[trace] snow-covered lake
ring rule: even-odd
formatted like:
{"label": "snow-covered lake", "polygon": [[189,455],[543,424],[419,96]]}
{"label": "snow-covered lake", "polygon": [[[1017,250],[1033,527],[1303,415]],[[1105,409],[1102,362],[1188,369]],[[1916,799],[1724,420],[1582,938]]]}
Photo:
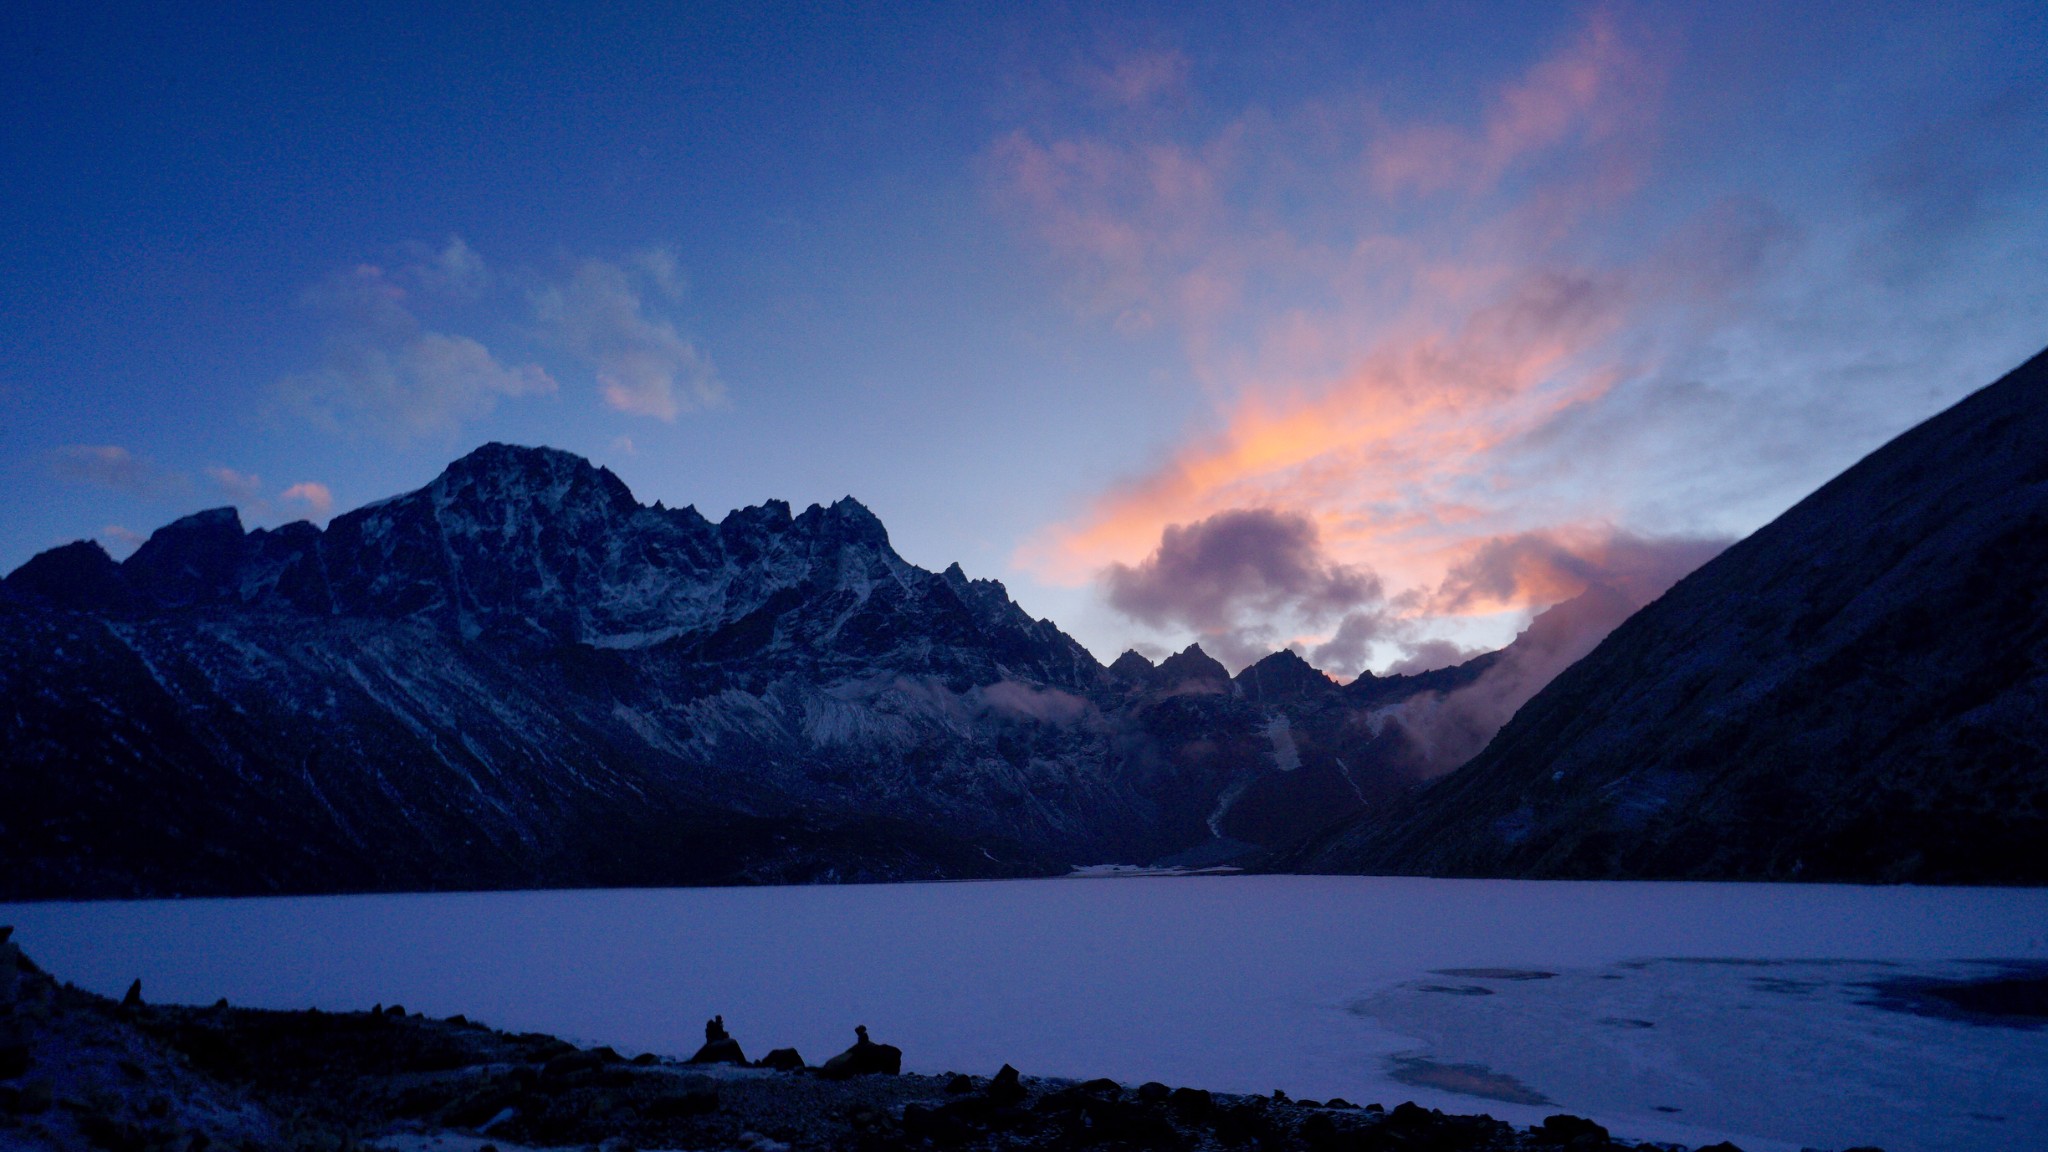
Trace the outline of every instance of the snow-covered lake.
{"label": "snow-covered lake", "polygon": [[912,1070],[990,1073],[1006,1061],[1028,1072],[1391,1103],[1403,1100],[1528,1123],[1559,1110],[1594,1116],[1623,1135],[1698,1144],[1728,1138],[1749,1150],[1877,1144],[1891,1150],[2048,1147],[2048,1031],[1900,1010],[1911,979],[1997,975],[2003,962],[2048,962],[2048,890],[1639,883],[1567,883],[1249,876],[1097,879],[843,887],[594,891],[0,905],[28,953],[61,978],[113,995],[139,975],[150,1000],[343,1009],[383,1002],[634,1051],[689,1054],[706,1019],[719,1012],[750,1055],[793,1044],[814,1063],[846,1046],[856,1023],[902,1048]]}

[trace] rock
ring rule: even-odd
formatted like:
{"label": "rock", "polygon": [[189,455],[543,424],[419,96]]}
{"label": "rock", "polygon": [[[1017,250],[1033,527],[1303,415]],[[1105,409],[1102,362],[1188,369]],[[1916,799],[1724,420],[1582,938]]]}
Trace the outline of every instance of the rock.
{"label": "rock", "polygon": [[40,1083],[33,1083],[23,1087],[0,1085],[0,1111],[12,1115],[37,1115],[48,1111],[53,1105],[53,1095],[48,1085]]}
{"label": "rock", "polygon": [[649,1052],[644,1052],[632,1058],[631,1063],[636,1066],[651,1066],[659,1063],[660,1059],[656,1054]]}
{"label": "rock", "polygon": [[1324,1103],[1324,1107],[1329,1109],[1350,1110],[1356,1110],[1358,1106],[1341,1097],[1333,1097]]}
{"label": "rock", "polygon": [[123,998],[120,1005],[123,1008],[136,1008],[143,1005],[141,992],[142,982],[138,977],[132,983]]}
{"label": "rock", "polygon": [[1142,1083],[1137,1090],[1137,1095],[1141,1101],[1150,1104],[1157,1104],[1166,1102],[1171,1097],[1171,1091],[1165,1084],[1155,1081]]}
{"label": "rock", "polygon": [[1608,1130],[1591,1120],[1565,1114],[1547,1116],[1537,1133],[1545,1143],[1575,1145],[1583,1141],[1596,1145],[1604,1145],[1610,1138]]}
{"label": "rock", "polygon": [[737,1041],[732,1038],[724,1027],[721,1014],[707,1021],[705,1028],[706,1042],[687,1062],[698,1065],[719,1064],[731,1064],[744,1066],[748,1063]]}
{"label": "rock", "polygon": [[944,1090],[950,1095],[962,1095],[973,1091],[974,1085],[971,1077],[964,1074],[955,1073],[949,1079]]}
{"label": "rock", "polygon": [[1010,1106],[1021,1102],[1028,1094],[1021,1084],[1018,1070],[1006,1063],[991,1080],[985,1091],[985,1096],[992,1102],[999,1106]]}
{"label": "rock", "polygon": [[26,1073],[32,1064],[30,1049],[25,1042],[0,1043],[0,1080],[9,1080],[17,1078]]}
{"label": "rock", "polygon": [[1305,1120],[1299,1130],[1299,1135],[1313,1149],[1325,1149],[1335,1147],[1339,1141],[1339,1134],[1335,1123],[1329,1115],[1319,1112]]}
{"label": "rock", "polygon": [[865,1025],[856,1027],[857,1040],[852,1047],[826,1061],[818,1073],[828,1079],[846,1079],[854,1076],[872,1074],[899,1074],[901,1065],[901,1050],[893,1046],[874,1043],[869,1038]]}
{"label": "rock", "polygon": [[715,1082],[704,1076],[692,1075],[677,1079],[672,1091],[649,1102],[644,1108],[644,1115],[651,1119],[665,1119],[706,1114],[717,1110],[719,1103],[718,1089]]}
{"label": "rock", "polygon": [[785,1072],[799,1071],[805,1067],[805,1062],[797,1050],[793,1048],[778,1048],[771,1051],[759,1061],[759,1066]]}
{"label": "rock", "polygon": [[960,1117],[950,1112],[935,1109],[915,1103],[905,1105],[901,1121],[904,1135],[911,1140],[925,1140],[942,1147],[965,1143],[975,1135],[974,1129]]}
{"label": "rock", "polygon": [[541,1067],[541,1076],[550,1079],[560,1079],[577,1073],[595,1069],[604,1063],[603,1058],[593,1051],[572,1051],[547,1060]]}
{"label": "rock", "polygon": [[1083,1091],[1113,1099],[1122,1096],[1122,1087],[1114,1080],[1107,1078],[1096,1078],[1083,1083],[1079,1086]]}
{"label": "rock", "polygon": [[1214,1102],[1211,1093],[1205,1090],[1182,1087],[1173,1089],[1169,1096],[1169,1103],[1175,1110],[1187,1115],[1194,1116],[1206,1115],[1214,1110]]}

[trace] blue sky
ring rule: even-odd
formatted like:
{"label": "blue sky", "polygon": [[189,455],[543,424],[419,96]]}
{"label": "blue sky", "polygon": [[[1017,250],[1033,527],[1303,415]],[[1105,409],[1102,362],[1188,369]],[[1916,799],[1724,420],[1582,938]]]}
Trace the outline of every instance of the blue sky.
{"label": "blue sky", "polygon": [[0,14],[0,348],[0,569],[70,538],[99,537],[116,554],[176,514],[235,502],[251,525],[329,514],[424,483],[449,459],[487,440],[555,444],[612,467],[641,496],[718,514],[774,496],[801,505],[852,494],[878,511],[909,560],[996,578],[1107,658],[1129,643],[1157,650],[1197,637],[1235,662],[1288,642],[1347,673],[1501,640],[1531,611],[1595,580],[1653,588],[1716,541],[1753,529],[1864,452],[2048,343],[2048,17],[2039,5],[1393,5],[1244,10],[1166,6],[859,11],[837,6],[220,6],[207,13],[28,3]]}

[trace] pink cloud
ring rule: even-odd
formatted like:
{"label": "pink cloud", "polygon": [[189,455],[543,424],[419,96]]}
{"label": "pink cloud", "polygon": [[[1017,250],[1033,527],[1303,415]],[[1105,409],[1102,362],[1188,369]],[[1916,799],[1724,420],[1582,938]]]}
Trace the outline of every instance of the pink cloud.
{"label": "pink cloud", "polygon": [[334,503],[332,493],[326,485],[316,482],[306,481],[291,485],[281,493],[280,499],[287,503],[296,503],[304,506],[312,520],[323,521],[330,516]]}
{"label": "pink cloud", "polygon": [[253,504],[261,501],[264,486],[260,477],[220,466],[211,466],[203,470],[205,474],[224,497],[238,504]]}
{"label": "pink cloud", "polygon": [[1566,143],[1595,154],[1607,148],[1640,140],[1650,131],[1660,73],[1640,46],[1623,37],[1610,13],[1595,12],[1580,35],[1566,50],[1541,60],[1518,81],[1503,88],[1489,104],[1481,124],[1470,128],[1444,124],[1420,124],[1396,129],[1374,143],[1367,160],[1374,185],[1384,194],[1490,190],[1518,165],[1553,156]]}
{"label": "pink cloud", "polygon": [[[1565,242],[1598,210],[1634,185],[1634,168],[1653,139],[1663,72],[1647,42],[1602,10],[1549,53],[1483,95],[1476,123],[1393,123],[1366,98],[1330,98],[1289,110],[1251,110],[1215,129],[1193,134],[1156,114],[1106,118],[1088,131],[1013,130],[990,145],[986,165],[995,202],[1044,247],[1083,311],[1127,330],[1166,326],[1182,338],[1190,367],[1215,407],[1209,428],[1021,546],[1016,561],[1051,580],[1109,580],[1161,546],[1167,526],[1197,524],[1234,509],[1267,508],[1312,523],[1332,563],[1371,566],[1411,612],[1479,610],[1482,599],[1434,596],[1454,566],[1472,562],[1481,542],[1531,530],[1500,461],[1530,434],[1604,396],[1621,375],[1608,350],[1634,314],[1635,269],[1578,265]],[[1486,608],[1533,606],[1553,589],[1529,579]],[[1554,527],[1598,523],[1581,507],[1551,512]],[[1342,647],[1361,650],[1369,630],[1361,623]]]}
{"label": "pink cloud", "polygon": [[1113,104],[1129,108],[1141,107],[1163,97],[1179,93],[1187,84],[1190,62],[1184,54],[1175,49],[1134,53],[1106,66],[1088,66],[1081,70],[1082,83],[1100,98]]}

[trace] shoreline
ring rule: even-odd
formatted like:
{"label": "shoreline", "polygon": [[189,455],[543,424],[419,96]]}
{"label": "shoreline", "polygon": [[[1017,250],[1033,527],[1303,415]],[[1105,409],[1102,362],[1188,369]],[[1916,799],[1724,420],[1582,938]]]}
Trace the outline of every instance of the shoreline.
{"label": "shoreline", "polygon": [[[789,1049],[744,1066],[580,1047],[542,1033],[505,1033],[465,1018],[429,1019],[395,1006],[348,1012],[151,1005],[137,982],[122,1002],[56,982],[0,933],[0,1144],[40,1149],[164,1152],[385,1149],[389,1152],[509,1152],[545,1148],[635,1150],[731,1148],[752,1152],[886,1152],[952,1149],[1156,1149],[1174,1152],[1376,1152],[1381,1149],[1429,1149],[1435,1152],[1686,1147],[1616,1140],[1592,1121],[1561,1114],[1523,1129],[1485,1115],[1454,1115],[1415,1106],[1216,1093],[1188,1087],[1023,1076],[1007,1066],[993,1075],[893,1073],[900,1052],[864,1041],[839,1059],[886,1053],[880,1070],[839,1077],[832,1061],[810,1066]],[[744,1060],[736,1040],[722,1039],[697,1056]]]}

